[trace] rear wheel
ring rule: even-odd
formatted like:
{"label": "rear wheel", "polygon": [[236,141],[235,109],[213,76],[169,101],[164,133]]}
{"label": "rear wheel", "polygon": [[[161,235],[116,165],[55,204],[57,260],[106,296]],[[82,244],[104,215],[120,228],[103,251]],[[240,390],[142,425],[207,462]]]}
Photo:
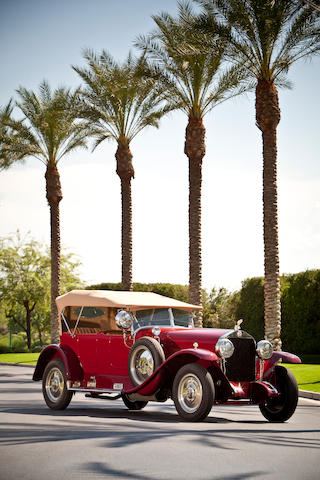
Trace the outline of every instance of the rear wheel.
{"label": "rear wheel", "polygon": [[200,421],[206,418],[212,407],[214,399],[214,386],[212,378],[210,374],[205,368],[198,364],[189,364],[182,367],[177,373],[173,382],[172,395],[178,414],[184,419],[188,421]]}
{"label": "rear wheel", "polygon": [[130,410],[140,410],[144,408],[147,404],[149,402],[139,401],[132,401],[126,396],[128,395],[123,394],[122,397],[122,399],[126,407]]}
{"label": "rear wheel", "polygon": [[51,409],[58,410],[62,410],[66,408],[69,404],[72,398],[73,392],[67,390],[65,371],[63,362],[59,358],[50,362],[46,367],[43,375],[42,384],[42,389],[44,398],[46,403]]}
{"label": "rear wheel", "polygon": [[267,420],[271,422],[284,422],[292,416],[296,408],[298,400],[298,387],[297,382],[293,374],[283,366],[276,366],[275,369],[276,385],[275,385],[279,393],[279,397],[269,400],[263,405],[259,405],[260,411]]}

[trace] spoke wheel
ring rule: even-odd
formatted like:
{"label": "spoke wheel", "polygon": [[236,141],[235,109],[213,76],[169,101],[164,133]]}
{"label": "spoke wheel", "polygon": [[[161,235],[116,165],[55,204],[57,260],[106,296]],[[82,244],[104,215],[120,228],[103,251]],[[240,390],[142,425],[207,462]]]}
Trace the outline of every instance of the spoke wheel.
{"label": "spoke wheel", "polygon": [[207,417],[212,407],[214,399],[214,386],[212,378],[209,372],[203,367],[197,364],[189,364],[182,367],[177,373],[173,383],[172,394],[176,409],[179,415],[187,421],[200,421]]}
{"label": "spoke wheel", "polygon": [[59,358],[50,362],[45,369],[43,376],[42,387],[43,395],[47,405],[52,409],[57,410],[62,410],[66,408],[69,404],[71,400],[73,393],[67,390],[65,374],[65,371],[63,363]]}
{"label": "spoke wheel", "polygon": [[133,385],[137,386],[141,384],[152,375],[155,370],[164,362],[165,356],[162,348],[158,341],[151,337],[141,337],[131,348],[128,361],[128,367],[130,379]]}
{"label": "spoke wheel", "polygon": [[298,387],[297,382],[293,374],[283,366],[275,366],[275,386],[279,393],[279,397],[275,399],[270,399],[263,405],[259,405],[260,411],[267,420],[271,422],[284,422],[292,416],[296,408],[298,400]]}

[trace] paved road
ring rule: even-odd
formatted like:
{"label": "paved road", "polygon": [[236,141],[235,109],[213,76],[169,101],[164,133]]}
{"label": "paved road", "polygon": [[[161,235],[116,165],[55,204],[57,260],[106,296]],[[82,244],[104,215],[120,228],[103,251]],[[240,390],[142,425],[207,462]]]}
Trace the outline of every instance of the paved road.
{"label": "paved road", "polygon": [[0,366],[0,480],[60,480],[106,479],[111,478],[137,480],[183,479],[202,480],[279,479],[320,480],[320,401],[300,399],[296,413],[289,422],[282,424],[271,424],[265,422],[257,406],[226,406],[214,407],[207,421],[197,424],[188,424],[180,421],[171,402],[161,404],[151,403],[141,412],[129,412],[120,400],[112,402],[87,399],[81,393],[75,396],[68,409],[62,412],[53,412],[46,407],[42,398],[40,383],[31,382],[33,370],[26,367]]}

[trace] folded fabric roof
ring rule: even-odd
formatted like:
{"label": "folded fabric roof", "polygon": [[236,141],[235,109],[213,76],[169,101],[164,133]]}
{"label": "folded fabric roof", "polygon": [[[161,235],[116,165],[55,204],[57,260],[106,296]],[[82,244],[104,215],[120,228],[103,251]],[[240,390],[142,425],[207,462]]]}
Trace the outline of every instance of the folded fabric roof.
{"label": "folded fabric roof", "polygon": [[72,290],[72,291],[56,298],[59,315],[66,306],[88,306],[122,308],[128,309],[132,311],[154,308],[174,308],[187,311],[198,310],[202,310],[203,307],[183,302],[164,296],[151,292],[112,291],[108,290]]}

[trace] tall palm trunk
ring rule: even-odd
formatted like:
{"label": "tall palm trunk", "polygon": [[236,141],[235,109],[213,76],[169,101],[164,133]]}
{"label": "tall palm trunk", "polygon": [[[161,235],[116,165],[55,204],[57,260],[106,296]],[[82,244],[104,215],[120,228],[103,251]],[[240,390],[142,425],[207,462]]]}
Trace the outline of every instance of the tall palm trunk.
{"label": "tall palm trunk", "polygon": [[[189,160],[189,301],[193,304],[202,305],[202,271],[201,248],[201,197],[202,175],[202,160],[205,154],[205,129],[201,118],[196,118],[189,116],[185,137],[185,147],[184,151]],[[195,318],[195,325],[202,328],[202,314],[200,311]]]}
{"label": "tall palm trunk", "polygon": [[119,175],[121,183],[122,218],[122,289],[128,291],[132,291],[133,288],[132,283],[132,206],[131,183],[131,179],[134,178],[134,171],[132,163],[132,155],[128,143],[119,143],[116,154],[117,166],[117,174]]}
{"label": "tall palm trunk", "polygon": [[259,80],[256,90],[256,116],[257,124],[262,132],[263,144],[263,207],[264,229],[264,255],[265,279],[264,283],[265,327],[265,338],[271,342],[276,350],[281,350],[281,342],[280,338],[281,330],[280,278],[279,267],[278,224],[277,191],[277,139],[276,134],[277,126],[280,120],[280,113],[277,90],[273,82],[269,82],[265,80]]}
{"label": "tall palm trunk", "polygon": [[45,176],[46,180],[46,194],[50,210],[51,242],[51,343],[59,343],[60,327],[60,323],[58,317],[58,313],[55,301],[56,297],[60,295],[60,266],[61,256],[60,233],[60,223],[59,204],[62,199],[62,194],[60,180],[60,176],[56,166],[48,164]]}

